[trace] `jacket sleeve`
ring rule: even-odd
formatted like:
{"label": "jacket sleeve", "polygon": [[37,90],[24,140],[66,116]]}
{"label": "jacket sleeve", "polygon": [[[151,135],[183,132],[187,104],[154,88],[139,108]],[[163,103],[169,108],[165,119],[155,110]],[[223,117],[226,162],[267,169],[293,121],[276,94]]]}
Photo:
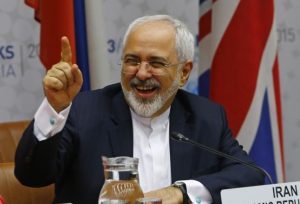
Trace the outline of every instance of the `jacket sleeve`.
{"label": "jacket sleeve", "polygon": [[[256,170],[243,164],[224,158],[220,158],[220,162],[219,169],[217,172],[210,174],[201,176],[195,179],[202,183],[209,190],[211,194],[213,199],[213,203],[217,204],[221,203],[221,198],[220,193],[222,189],[225,189],[239,187],[260,185],[264,183],[264,175]],[[239,159],[248,163],[253,163],[250,157],[242,148],[239,144],[237,140],[233,138],[232,134],[227,124],[226,116],[223,108],[220,108],[221,116],[223,122],[223,126],[221,138],[220,143],[220,151]]]}
{"label": "jacket sleeve", "polygon": [[24,185],[35,187],[40,187],[48,185],[55,182],[60,175],[64,166],[66,166],[70,160],[72,153],[73,146],[73,142],[69,136],[73,128],[64,128],[64,130],[54,136],[40,142],[33,133],[34,119],[24,132],[22,137],[17,147],[15,159],[15,175],[18,180]]}

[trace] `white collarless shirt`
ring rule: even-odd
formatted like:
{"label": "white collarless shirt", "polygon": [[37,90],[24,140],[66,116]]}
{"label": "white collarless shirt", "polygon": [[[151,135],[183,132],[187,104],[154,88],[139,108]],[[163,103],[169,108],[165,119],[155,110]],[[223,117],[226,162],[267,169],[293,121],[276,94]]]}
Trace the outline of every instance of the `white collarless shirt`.
{"label": "white collarless shirt", "polygon": [[131,110],[133,130],[133,142],[134,146],[133,151],[133,156],[139,159],[139,172],[140,184],[144,192],[146,192],[161,188],[166,187],[171,185],[171,167],[170,160],[169,137],[169,117],[170,109],[169,109],[159,116],[154,118],[144,118],[138,115]]}

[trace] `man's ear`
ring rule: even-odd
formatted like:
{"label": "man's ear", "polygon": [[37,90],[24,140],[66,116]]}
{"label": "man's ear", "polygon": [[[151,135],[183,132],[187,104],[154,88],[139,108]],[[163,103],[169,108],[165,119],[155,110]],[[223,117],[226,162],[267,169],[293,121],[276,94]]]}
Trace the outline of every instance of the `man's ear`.
{"label": "man's ear", "polygon": [[189,61],[186,61],[182,68],[181,72],[180,85],[182,88],[185,85],[188,80],[193,67],[193,62],[191,60],[187,60]]}

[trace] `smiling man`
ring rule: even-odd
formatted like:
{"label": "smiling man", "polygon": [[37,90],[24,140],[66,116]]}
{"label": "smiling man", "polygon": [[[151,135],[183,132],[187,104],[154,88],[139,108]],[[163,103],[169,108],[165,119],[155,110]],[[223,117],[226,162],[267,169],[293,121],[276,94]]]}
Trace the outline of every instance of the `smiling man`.
{"label": "smiling man", "polygon": [[224,110],[221,106],[201,97],[188,93],[180,88],[187,82],[193,66],[194,44],[193,36],[182,22],[167,15],[156,15],[138,18],[130,25],[124,37],[123,50],[121,61],[121,83],[111,85],[99,90],[79,93],[83,80],[80,70],[76,64],[72,64],[72,53],[67,37],[62,38],[61,61],[53,66],[47,73],[43,81],[45,99],[37,111],[33,121],[24,134],[17,149],[15,174],[23,184],[37,187],[55,183],[56,192],[54,202],[59,203],[69,202],[87,204],[98,203],[98,196],[104,181],[103,168],[100,161],[102,156],[112,157],[121,156],[129,156],[139,158],[139,170],[140,184],[146,197],[161,197],[164,203],[220,203],[220,190],[228,188],[263,184],[263,176],[248,167],[219,157],[189,145],[171,140],[169,134],[175,130],[196,141],[231,155],[247,162],[252,162],[233,137],[228,126]]}
{"label": "smiling man", "polygon": [[[127,101],[134,111],[139,115],[145,117],[154,117],[159,115],[169,108],[179,87],[185,84],[192,69],[192,52],[188,53],[190,54],[189,58],[181,59],[178,57],[178,53],[176,49],[176,31],[173,25],[166,21],[152,21],[154,22],[142,23],[137,23],[125,37],[125,46],[123,51],[122,64],[122,72],[121,79],[123,91]],[[193,50],[193,36],[191,35],[186,39],[189,44],[191,50]]]}

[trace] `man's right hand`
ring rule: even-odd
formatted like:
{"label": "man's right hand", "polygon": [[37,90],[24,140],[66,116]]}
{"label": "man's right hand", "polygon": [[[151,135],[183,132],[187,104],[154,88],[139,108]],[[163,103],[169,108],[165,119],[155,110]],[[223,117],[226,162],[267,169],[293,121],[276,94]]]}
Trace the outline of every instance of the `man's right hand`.
{"label": "man's right hand", "polygon": [[49,103],[55,110],[58,113],[63,110],[70,105],[71,102],[74,98],[79,92],[81,88],[83,81],[82,74],[77,64],[72,64],[72,54],[71,47],[69,41],[67,37],[61,37],[61,61],[53,66],[48,70],[46,75],[43,80],[43,86],[45,95]]}

